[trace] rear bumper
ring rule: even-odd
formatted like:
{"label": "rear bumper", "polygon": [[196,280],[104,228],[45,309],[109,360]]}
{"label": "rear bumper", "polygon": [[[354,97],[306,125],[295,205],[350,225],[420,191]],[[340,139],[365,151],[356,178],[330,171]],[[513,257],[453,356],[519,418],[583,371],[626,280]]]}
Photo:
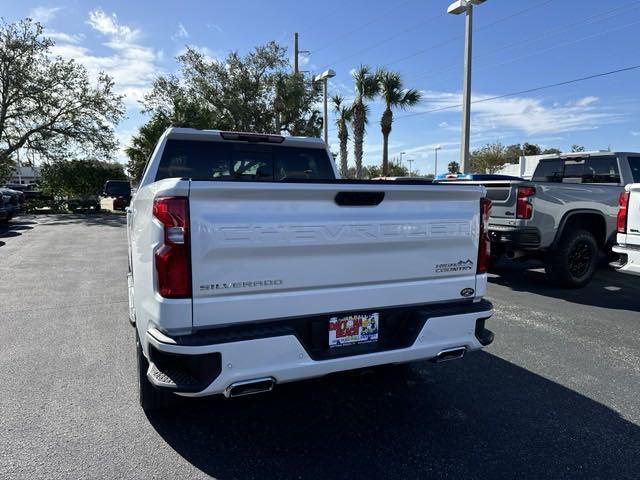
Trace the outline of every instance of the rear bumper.
{"label": "rear bumper", "polygon": [[499,244],[513,248],[530,249],[536,249],[540,247],[541,239],[539,230],[535,227],[516,227],[495,225],[489,224],[489,236],[492,243]]}
{"label": "rear bumper", "polygon": [[621,245],[620,244],[613,246],[612,251],[620,255],[620,259],[610,265],[620,272],[636,275],[640,275],[640,246]]}
{"label": "rear bumper", "polygon": [[[158,388],[167,388],[187,396],[203,396],[223,393],[230,385],[255,379],[273,378],[277,384],[326,375],[335,372],[369,367],[378,365],[432,359],[445,350],[461,347],[469,351],[481,349],[493,341],[493,334],[485,328],[485,320],[493,314],[492,305],[486,301],[471,303],[416,307],[419,316],[416,331],[409,331],[406,341],[400,347],[384,348],[375,346],[368,350],[361,350],[337,355],[327,347],[325,351],[309,347],[314,344],[302,336],[299,330],[275,329],[272,322],[268,325],[249,324],[246,331],[227,332],[206,331],[187,336],[169,337],[154,328],[146,332],[147,351],[151,357],[175,358],[185,357],[202,358],[211,363],[213,369],[205,375],[207,386],[182,388],[178,385],[163,384],[162,379],[166,375],[158,375],[156,366],[151,361],[147,378]],[[384,335],[383,325],[381,321],[381,342]],[[316,335],[328,335],[327,329]]]}

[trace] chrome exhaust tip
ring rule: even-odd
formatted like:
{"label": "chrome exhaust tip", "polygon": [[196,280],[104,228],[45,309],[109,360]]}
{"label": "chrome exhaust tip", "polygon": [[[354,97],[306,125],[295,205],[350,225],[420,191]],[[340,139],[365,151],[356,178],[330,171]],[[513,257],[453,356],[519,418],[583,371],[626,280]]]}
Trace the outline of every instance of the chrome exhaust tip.
{"label": "chrome exhaust tip", "polygon": [[448,349],[442,351],[438,353],[434,359],[435,363],[440,363],[451,360],[459,359],[463,357],[467,350],[467,347],[458,347],[454,348]]}
{"label": "chrome exhaust tip", "polygon": [[225,397],[229,398],[233,398],[250,395],[272,391],[276,382],[274,378],[270,377],[250,380],[233,383],[226,388],[224,392]]}

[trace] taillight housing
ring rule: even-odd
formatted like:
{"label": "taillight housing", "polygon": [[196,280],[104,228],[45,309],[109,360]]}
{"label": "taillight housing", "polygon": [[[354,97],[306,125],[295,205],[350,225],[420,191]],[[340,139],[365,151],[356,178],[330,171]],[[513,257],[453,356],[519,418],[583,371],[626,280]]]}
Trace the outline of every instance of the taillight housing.
{"label": "taillight housing", "polygon": [[489,268],[490,258],[489,220],[492,202],[486,198],[480,198],[480,214],[479,237],[479,245],[477,267],[477,274],[486,274]]}
{"label": "taillight housing", "polygon": [[516,216],[517,219],[531,219],[533,212],[533,206],[530,201],[530,197],[534,196],[536,192],[535,187],[529,186],[522,186],[517,188],[517,193]]}
{"label": "taillight housing", "polygon": [[188,298],[192,297],[190,247],[188,197],[159,197],[154,200],[153,207],[153,216],[160,221],[164,229],[164,241],[162,246],[155,251],[155,265],[157,276],[157,286],[159,294],[166,298]]}
{"label": "taillight housing", "polygon": [[629,192],[622,192],[619,197],[619,208],[617,216],[617,233],[626,233],[627,225],[627,218],[628,206],[630,194]]}

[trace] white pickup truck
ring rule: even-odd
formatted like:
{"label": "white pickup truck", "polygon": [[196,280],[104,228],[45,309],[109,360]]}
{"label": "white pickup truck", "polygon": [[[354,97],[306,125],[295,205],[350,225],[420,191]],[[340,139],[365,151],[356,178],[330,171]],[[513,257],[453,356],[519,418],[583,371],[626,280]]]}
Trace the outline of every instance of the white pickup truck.
{"label": "white pickup truck", "polygon": [[171,395],[198,396],[221,394],[232,397],[272,390],[275,384],[326,375],[333,372],[426,359],[441,361],[463,357],[465,352],[482,348],[493,341],[493,333],[485,328],[485,322],[492,314],[492,305],[484,299],[489,246],[487,224],[490,206],[483,187],[402,182],[340,180],[325,144],[318,139],[173,128],[164,133],[150,159],[128,211],[130,319],[136,329],[140,403],[147,412],[163,406]]}
{"label": "white pickup truck", "polygon": [[620,195],[618,215],[617,216],[617,244],[613,247],[613,251],[621,256],[619,260],[612,264],[618,271],[631,274],[640,275],[640,183],[627,185],[624,192]]}

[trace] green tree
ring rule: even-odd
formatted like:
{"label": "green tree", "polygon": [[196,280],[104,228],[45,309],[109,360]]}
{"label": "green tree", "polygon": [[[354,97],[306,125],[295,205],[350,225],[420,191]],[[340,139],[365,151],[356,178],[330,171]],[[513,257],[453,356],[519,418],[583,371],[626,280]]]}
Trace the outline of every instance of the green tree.
{"label": "green tree", "polygon": [[291,73],[286,49],[273,41],[255,49],[244,57],[233,51],[223,60],[211,59],[196,49],[188,47],[185,52],[177,57],[179,69],[176,75],[161,75],[154,81],[152,89],[143,101],[143,111],[151,115],[151,119],[135,135],[126,151],[130,159],[128,169],[135,181],[139,180],[146,161],[163,131],[169,126],[272,133],[287,133],[291,135],[319,136],[321,128],[321,115],[317,107],[320,96],[320,90],[304,75]]}
{"label": "green tree", "polygon": [[168,119],[171,125],[271,133],[285,132],[294,135],[308,135],[319,136],[321,128],[321,115],[315,106],[320,98],[320,91],[312,82],[301,74],[291,74],[286,49],[273,41],[255,49],[244,57],[234,51],[223,60],[211,59],[199,51],[190,47],[178,57],[179,71],[177,75],[164,75],[157,78],[150,93],[145,97],[144,106],[146,112],[160,115]]}
{"label": "green tree", "polygon": [[525,156],[528,156],[539,155],[542,153],[542,149],[536,144],[532,144],[525,142],[522,148]]}
{"label": "green tree", "polygon": [[122,165],[118,163],[95,160],[62,160],[53,162],[47,162],[42,165],[41,170],[40,186],[45,194],[57,197],[69,197],[74,198],[100,195],[106,180],[126,180],[126,176]]}
{"label": "green tree", "polygon": [[130,145],[125,150],[129,160],[127,164],[127,171],[135,183],[139,182],[141,178],[148,159],[153,151],[158,140],[162,134],[171,124],[170,120],[166,117],[160,114],[155,114],[147,123],[140,128],[138,133],[131,138]]}
{"label": "green tree", "polygon": [[452,174],[456,174],[460,172],[460,168],[459,163],[455,161],[451,161],[448,165],[448,172]]}
{"label": "green tree", "polygon": [[505,148],[505,157],[506,163],[519,163],[520,157],[524,155],[525,156],[539,155],[542,154],[542,150],[540,146],[536,144],[526,142],[523,144],[516,144],[510,145]]}
{"label": "green tree", "polygon": [[558,155],[562,153],[562,151],[556,148],[548,148],[543,151],[542,154],[553,154]]}
{"label": "green tree", "polygon": [[349,134],[348,125],[352,118],[352,110],[350,106],[345,106],[343,97],[339,95],[332,96],[333,107],[336,118],[335,122],[338,129],[338,136],[340,147],[340,173],[343,178],[346,178],[348,174],[348,144]]}
{"label": "green tree", "polygon": [[494,173],[499,168],[507,162],[506,151],[505,147],[500,143],[499,142],[492,144],[488,144],[481,148],[476,150],[471,153],[471,167],[473,171],[480,173]]}
{"label": "green tree", "polygon": [[355,178],[359,179],[363,178],[363,148],[366,125],[368,122],[368,106],[366,102],[374,98],[379,93],[379,85],[377,76],[371,70],[369,66],[361,65],[353,74],[356,96],[352,108],[352,128],[354,140]]}
{"label": "green tree", "polygon": [[[387,177],[406,177],[410,175],[407,167],[401,165],[397,159],[392,159],[389,163],[388,167],[389,171]],[[363,178],[369,179],[385,177],[382,172],[382,165],[375,165],[371,166],[363,166]],[[355,168],[351,167],[349,170],[349,178],[355,178]]]}
{"label": "green tree", "polygon": [[389,137],[392,130],[393,120],[393,108],[406,109],[416,105],[421,100],[421,95],[419,91],[415,89],[405,89],[400,74],[396,72],[384,71],[384,70],[377,73],[379,85],[379,92],[385,107],[380,123],[383,137],[383,149],[382,170],[383,176],[389,175],[388,147]]}
{"label": "green tree", "polygon": [[15,161],[11,158],[0,158],[0,182],[3,182],[9,178],[15,170],[16,166]]}
{"label": "green tree", "polygon": [[64,60],[52,54],[51,47],[55,44],[45,36],[42,26],[28,18],[14,23],[0,22],[0,170],[5,173],[8,165],[13,167],[18,151],[24,149],[31,160],[40,159],[53,161],[89,155],[104,158],[111,158],[117,146],[113,128],[124,116],[124,106],[121,97],[114,92],[114,83],[110,77],[102,73],[94,80],[90,79],[85,68],[72,60]]}
{"label": "green tree", "polygon": [[507,163],[519,163],[520,158],[523,154],[523,150],[521,144],[513,144],[505,147],[505,158]]}
{"label": "green tree", "polygon": [[575,144],[571,146],[571,152],[583,152],[585,151],[585,147],[581,145]]}

